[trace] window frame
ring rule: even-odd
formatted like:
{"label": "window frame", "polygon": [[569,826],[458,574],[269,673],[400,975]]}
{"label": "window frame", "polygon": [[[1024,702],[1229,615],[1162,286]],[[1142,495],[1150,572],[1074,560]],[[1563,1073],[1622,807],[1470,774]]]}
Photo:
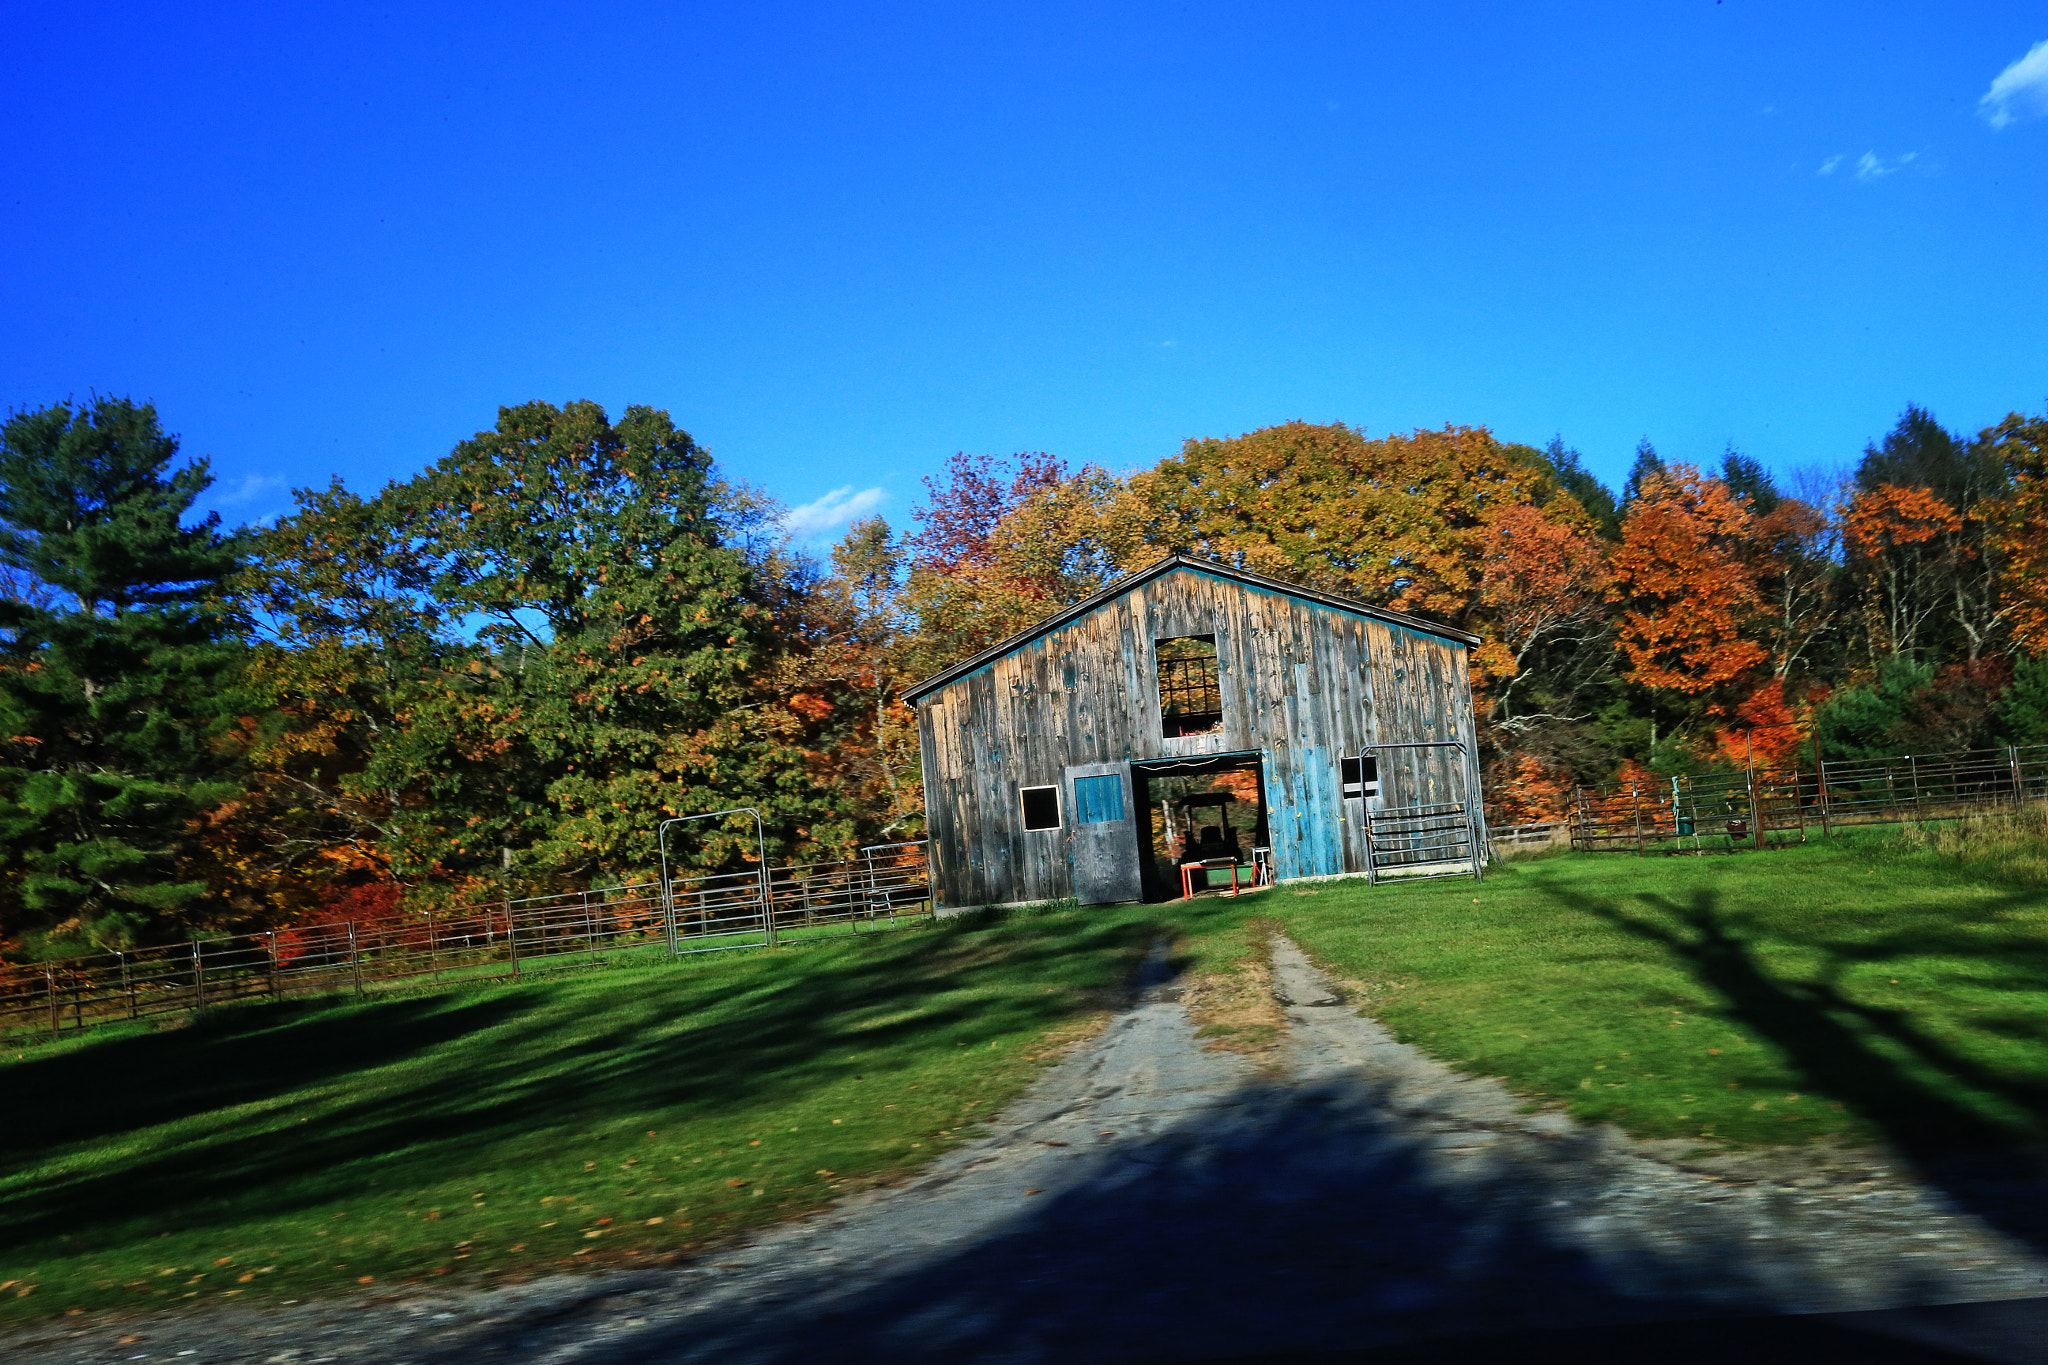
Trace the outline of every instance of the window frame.
{"label": "window frame", "polygon": [[[1057,831],[1064,827],[1064,802],[1059,783],[1019,786],[1020,814],[1025,832]],[[1051,792],[1053,821],[1049,824],[1034,824],[1030,800],[1031,794]]]}
{"label": "window frame", "polygon": [[1380,793],[1380,776],[1377,756],[1371,753],[1352,757],[1340,756],[1339,770],[1340,790],[1344,800],[1361,800],[1378,797]]}
{"label": "window frame", "polygon": [[[1207,632],[1154,638],[1152,642],[1154,686],[1159,706],[1162,737],[1168,739],[1197,737],[1222,733],[1225,728],[1224,705],[1221,687],[1221,653],[1215,632]],[[1168,665],[1192,661],[1162,658],[1161,647],[1184,641],[1200,641],[1208,646],[1208,691],[1213,691],[1216,705],[1215,712],[1181,712],[1169,715],[1167,693]],[[1179,716],[1214,716],[1211,724],[1201,729],[1177,728],[1176,723]]]}

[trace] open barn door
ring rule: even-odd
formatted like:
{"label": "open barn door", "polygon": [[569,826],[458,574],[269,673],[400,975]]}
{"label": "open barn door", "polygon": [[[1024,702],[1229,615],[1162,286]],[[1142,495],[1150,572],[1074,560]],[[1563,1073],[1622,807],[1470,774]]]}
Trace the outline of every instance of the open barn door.
{"label": "open barn door", "polygon": [[1135,805],[1128,762],[1107,764],[1077,765],[1065,769],[1072,818],[1068,844],[1074,898],[1082,904],[1106,904],[1143,899]]}

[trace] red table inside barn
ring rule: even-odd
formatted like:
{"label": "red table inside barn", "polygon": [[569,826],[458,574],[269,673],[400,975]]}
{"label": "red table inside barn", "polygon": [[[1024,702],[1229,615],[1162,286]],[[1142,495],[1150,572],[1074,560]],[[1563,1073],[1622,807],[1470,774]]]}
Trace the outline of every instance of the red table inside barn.
{"label": "red table inside barn", "polygon": [[[1195,894],[1194,875],[1199,872],[1203,874],[1204,889],[1207,888],[1207,871],[1229,868],[1231,875],[1231,893],[1234,898],[1238,894],[1240,885],[1238,873],[1241,865],[1235,858],[1213,858],[1180,864],[1180,869],[1183,891],[1183,900],[1191,900]],[[1256,871],[1254,867],[1251,885],[1257,886]]]}

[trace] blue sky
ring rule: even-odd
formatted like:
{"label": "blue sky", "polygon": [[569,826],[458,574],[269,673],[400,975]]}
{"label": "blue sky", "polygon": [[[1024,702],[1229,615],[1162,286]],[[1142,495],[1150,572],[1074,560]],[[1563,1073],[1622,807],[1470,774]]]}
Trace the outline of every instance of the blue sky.
{"label": "blue sky", "polygon": [[1654,4],[806,6],[9,6],[0,17],[0,406],[19,409],[94,390],[153,399],[190,454],[211,455],[229,518],[266,517],[336,471],[362,491],[419,470],[515,401],[582,398],[664,406],[734,473],[799,507],[819,535],[874,507],[903,523],[926,475],[954,451],[1041,450],[1129,469],[1207,437],[1300,417],[1390,431],[1457,421],[1539,444],[1558,432],[1615,484],[1644,435],[1670,459],[1715,460],[1730,443],[1782,472],[1847,463],[1912,400],[1965,430],[2048,405],[2048,54],[2048,9],[2021,4],[1802,4],[1661,0]]}

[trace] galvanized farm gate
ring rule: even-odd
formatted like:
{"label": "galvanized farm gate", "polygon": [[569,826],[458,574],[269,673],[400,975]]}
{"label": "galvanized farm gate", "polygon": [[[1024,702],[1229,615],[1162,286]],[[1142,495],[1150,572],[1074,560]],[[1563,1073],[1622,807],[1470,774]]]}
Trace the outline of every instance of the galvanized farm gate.
{"label": "galvanized farm gate", "polygon": [[1361,776],[1367,760],[1392,751],[1454,750],[1460,761],[1452,765],[1455,788],[1448,800],[1415,802],[1377,807],[1367,800],[1362,811],[1368,884],[1452,876],[1482,878],[1487,852],[1483,819],[1465,745],[1458,740],[1432,740],[1368,745],[1361,751]]}

